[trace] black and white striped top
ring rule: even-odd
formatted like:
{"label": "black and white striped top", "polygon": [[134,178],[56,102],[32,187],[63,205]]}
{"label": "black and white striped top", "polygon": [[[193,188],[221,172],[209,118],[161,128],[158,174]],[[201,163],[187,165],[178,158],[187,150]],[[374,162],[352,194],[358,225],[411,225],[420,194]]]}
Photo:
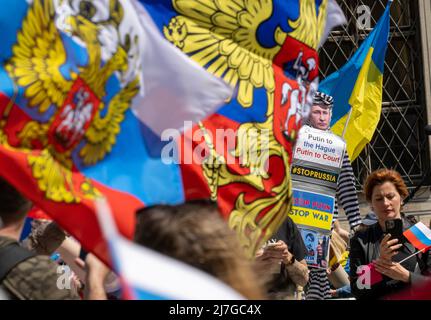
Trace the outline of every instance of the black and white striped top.
{"label": "black and white striped top", "polygon": [[[336,196],[332,228],[333,228],[334,223],[338,218],[338,202],[340,203],[347,216],[349,223],[351,229],[360,224],[361,224],[361,220],[355,184],[355,179],[348,154],[346,152],[343,159],[342,169],[340,173],[339,179],[336,192]],[[306,300],[321,300],[330,298],[330,286],[326,271],[321,269],[310,269],[309,286],[306,296]]]}
{"label": "black and white striped top", "polygon": [[336,193],[335,207],[334,210],[333,222],[338,219],[338,201],[344,210],[347,217],[351,229],[361,224],[361,219],[360,214],[357,194],[355,186],[355,179],[349,157],[346,151],[343,160],[342,169],[339,178]]}

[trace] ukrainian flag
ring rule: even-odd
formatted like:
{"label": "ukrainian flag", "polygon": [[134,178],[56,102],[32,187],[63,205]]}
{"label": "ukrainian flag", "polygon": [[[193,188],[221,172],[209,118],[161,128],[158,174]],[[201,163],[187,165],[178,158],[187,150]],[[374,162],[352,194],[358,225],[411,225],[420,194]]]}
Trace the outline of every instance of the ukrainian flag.
{"label": "ukrainian flag", "polygon": [[392,1],[389,1],[383,14],[373,30],[348,62],[340,69],[329,76],[320,83],[319,90],[328,94],[334,97],[334,105],[331,126],[331,130],[336,134],[342,136],[347,121],[347,124],[344,139],[346,140],[348,153],[352,161],[359,156],[366,144],[370,142],[380,119],[382,100],[384,62],[387,48],[388,40],[390,16],[390,5]]}

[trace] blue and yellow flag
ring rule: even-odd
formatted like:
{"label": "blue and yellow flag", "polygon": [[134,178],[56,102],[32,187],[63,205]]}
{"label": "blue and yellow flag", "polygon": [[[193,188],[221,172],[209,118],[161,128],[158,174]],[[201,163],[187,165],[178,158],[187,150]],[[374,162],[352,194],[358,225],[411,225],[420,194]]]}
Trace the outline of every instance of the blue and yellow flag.
{"label": "blue and yellow flag", "polygon": [[[334,105],[331,129],[335,134],[342,135],[347,121],[347,126],[344,137],[346,141],[348,153],[352,161],[359,156],[366,144],[370,142],[380,119],[383,88],[383,79],[384,63],[388,41],[390,14],[390,0],[382,16],[371,33],[367,37],[353,56],[343,67],[326,78],[319,86],[320,90],[333,96],[334,98]],[[349,113],[351,109],[351,114],[349,120]]]}

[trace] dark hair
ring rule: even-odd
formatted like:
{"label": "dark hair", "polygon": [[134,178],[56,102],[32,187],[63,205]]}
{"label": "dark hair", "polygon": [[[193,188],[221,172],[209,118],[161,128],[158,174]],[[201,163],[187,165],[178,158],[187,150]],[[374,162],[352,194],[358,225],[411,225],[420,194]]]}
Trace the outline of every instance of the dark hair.
{"label": "dark hair", "polygon": [[213,203],[205,201],[197,201],[175,206],[161,205],[145,208],[138,211],[138,222],[135,237],[135,242],[187,263],[216,277],[228,284],[246,297],[252,299],[261,299],[263,296],[250,260],[248,260],[235,232],[231,230],[219,214],[217,206]]}
{"label": "dark hair", "polygon": [[31,202],[20,194],[16,189],[5,180],[0,177],[0,217],[4,224],[7,224],[23,219],[31,207]]}
{"label": "dark hair", "polygon": [[398,172],[394,170],[384,169],[378,169],[380,170],[373,171],[367,178],[364,185],[364,190],[365,196],[367,201],[371,202],[372,198],[373,189],[378,185],[380,185],[386,182],[390,182],[394,185],[403,200],[408,194],[408,190],[401,176]]}

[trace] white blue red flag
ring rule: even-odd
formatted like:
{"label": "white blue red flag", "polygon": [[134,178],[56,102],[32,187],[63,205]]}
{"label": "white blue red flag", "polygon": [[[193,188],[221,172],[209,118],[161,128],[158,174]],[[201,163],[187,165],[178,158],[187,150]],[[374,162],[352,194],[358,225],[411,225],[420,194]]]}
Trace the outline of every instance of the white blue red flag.
{"label": "white blue red flag", "polygon": [[404,232],[403,234],[412,245],[419,250],[424,250],[431,247],[431,230],[427,227],[421,222],[419,222]]}

